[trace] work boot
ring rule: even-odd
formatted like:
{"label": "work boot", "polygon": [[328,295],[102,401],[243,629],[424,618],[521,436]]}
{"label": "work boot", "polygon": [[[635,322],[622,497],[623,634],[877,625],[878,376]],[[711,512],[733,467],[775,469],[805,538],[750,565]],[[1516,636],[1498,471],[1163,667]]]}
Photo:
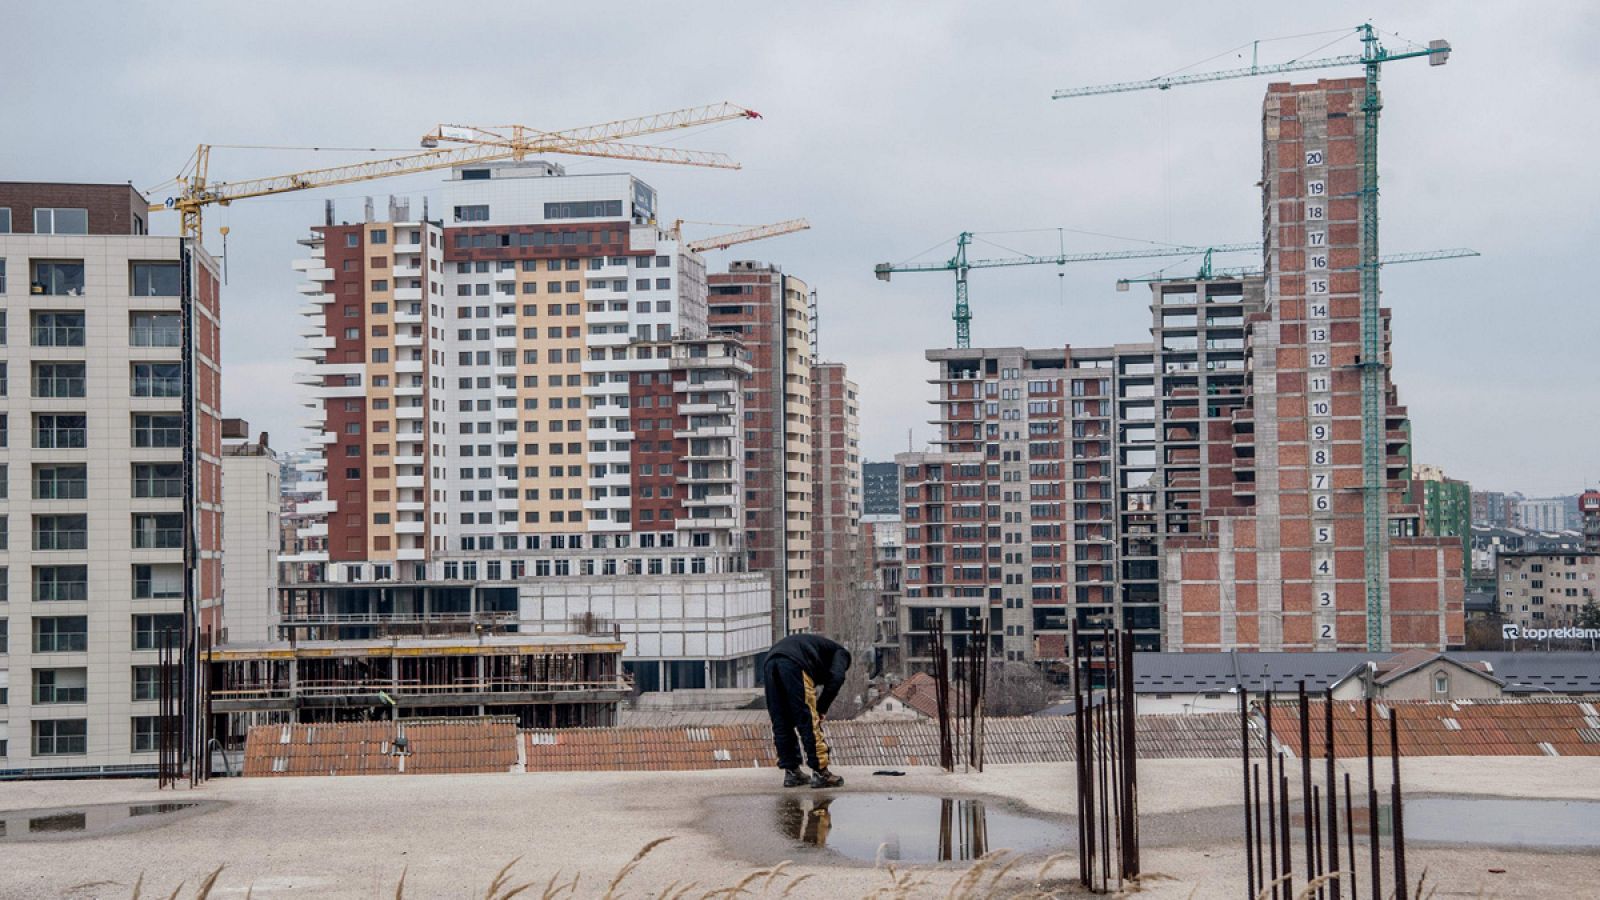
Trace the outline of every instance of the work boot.
{"label": "work boot", "polygon": [[830,772],[827,768],[821,768],[813,772],[810,783],[812,788],[833,788],[841,786],[845,783],[843,778]]}
{"label": "work boot", "polygon": [[799,769],[784,769],[784,787],[788,788],[804,786],[808,783],[808,779],[801,773]]}

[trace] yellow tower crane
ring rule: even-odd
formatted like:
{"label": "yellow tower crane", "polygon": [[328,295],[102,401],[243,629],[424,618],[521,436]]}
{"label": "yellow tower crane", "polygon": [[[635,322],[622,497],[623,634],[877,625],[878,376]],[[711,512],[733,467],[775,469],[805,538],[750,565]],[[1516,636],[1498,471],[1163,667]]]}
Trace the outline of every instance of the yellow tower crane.
{"label": "yellow tower crane", "polygon": [[[690,241],[685,244],[686,249],[700,252],[725,249],[734,245],[760,240],[806,230],[812,227],[804,217],[775,223],[747,228],[707,238]],[[681,238],[681,228],[685,220],[679,219],[674,226],[674,234]]]}
{"label": "yellow tower crane", "polygon": [[732,120],[761,118],[755,111],[726,102],[554,132],[539,130],[520,125],[498,126],[439,125],[421,138],[425,152],[249,180],[211,182],[208,173],[212,145],[201,144],[177,178],[178,193],[150,206],[151,211],[175,210],[182,215],[181,234],[186,237],[202,238],[202,210],[211,205],[225,206],[237,200],[397,176],[506,159],[523,159],[530,155],[552,153],[733,169],[740,165],[721,153],[627,143],[623,139],[696,127]]}

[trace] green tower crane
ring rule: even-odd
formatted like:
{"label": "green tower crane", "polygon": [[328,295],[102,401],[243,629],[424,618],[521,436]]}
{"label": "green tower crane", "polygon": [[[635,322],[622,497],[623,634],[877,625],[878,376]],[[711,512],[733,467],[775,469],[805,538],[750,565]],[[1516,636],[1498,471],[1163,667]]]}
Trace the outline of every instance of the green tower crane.
{"label": "green tower crane", "polygon": [[952,271],[956,274],[955,308],[952,317],[956,324],[956,348],[970,348],[970,308],[968,300],[968,272],[975,268],[1005,267],[1047,264],[1064,265],[1078,262],[1205,255],[1208,261],[1212,252],[1260,251],[1260,243],[1243,243],[1219,245],[1212,247],[1178,246],[1160,246],[1130,250],[1069,254],[1064,253],[1051,256],[1022,256],[1001,258],[969,259],[967,249],[974,237],[974,232],[963,232],[958,236],[955,255],[945,262],[896,264],[884,263],[875,266],[876,278],[888,282],[893,273]]}
{"label": "green tower crane", "polygon": [[1383,336],[1380,319],[1377,139],[1381,103],[1378,87],[1382,65],[1404,59],[1425,58],[1434,66],[1446,64],[1451,50],[1448,41],[1434,40],[1427,47],[1391,52],[1381,45],[1376,28],[1366,22],[1354,30],[1362,43],[1362,53],[1247,67],[1055,91],[1052,99],[1059,99],[1152,89],[1164,90],[1183,85],[1332,67],[1363,66],[1365,74],[1364,117],[1361,165],[1363,182],[1360,190],[1361,276],[1360,302],[1362,353],[1359,364],[1362,378],[1364,545],[1368,651],[1388,650],[1383,617],[1387,592],[1382,575],[1382,557],[1387,541],[1384,458],[1384,385]]}

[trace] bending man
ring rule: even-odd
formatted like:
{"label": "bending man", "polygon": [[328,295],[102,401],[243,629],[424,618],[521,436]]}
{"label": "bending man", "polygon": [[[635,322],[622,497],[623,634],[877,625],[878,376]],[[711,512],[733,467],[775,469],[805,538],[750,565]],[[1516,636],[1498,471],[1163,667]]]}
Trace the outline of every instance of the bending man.
{"label": "bending man", "polygon": [[784,787],[797,787],[808,783],[800,771],[802,749],[813,773],[808,784],[815,788],[839,787],[844,779],[829,772],[829,752],[821,722],[842,687],[851,661],[851,653],[837,642],[813,634],[795,634],[780,640],[769,651],[764,670],[766,704],[772,724],[779,766],[785,771]]}

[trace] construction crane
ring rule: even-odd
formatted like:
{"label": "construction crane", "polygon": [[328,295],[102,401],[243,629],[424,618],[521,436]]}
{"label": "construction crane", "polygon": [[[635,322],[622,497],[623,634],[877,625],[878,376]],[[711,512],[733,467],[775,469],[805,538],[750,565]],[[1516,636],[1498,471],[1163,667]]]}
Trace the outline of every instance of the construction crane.
{"label": "construction crane", "polygon": [[[687,242],[684,246],[688,249],[698,252],[723,249],[735,245],[807,230],[811,227],[807,219],[800,218],[748,228],[707,238]],[[685,220],[677,220],[674,226],[674,234],[681,236],[681,227]]]}
{"label": "construction crane", "polygon": [[956,254],[945,262],[931,263],[877,264],[874,271],[879,280],[890,281],[893,273],[953,271],[956,277],[955,307],[952,317],[956,324],[956,348],[970,348],[970,313],[968,289],[968,273],[975,268],[1006,267],[1049,264],[1062,265],[1079,262],[1196,255],[1202,254],[1259,250],[1259,243],[1246,243],[1219,245],[1213,247],[1177,246],[1161,246],[1131,250],[1068,254],[1064,253],[1051,256],[1021,256],[1005,258],[969,259],[967,250],[975,234],[971,232],[962,232],[957,239]]}
{"label": "construction crane", "polygon": [[[1182,280],[1196,280],[1235,279],[1264,275],[1264,268],[1259,266],[1222,269],[1213,269],[1209,251],[1195,276],[1175,276],[1161,275],[1119,279],[1116,284],[1116,290],[1126,292],[1132,283],[1155,283]],[[1467,248],[1453,248],[1449,249],[1385,255],[1379,258],[1380,266],[1418,262],[1482,256],[1480,252]],[[1354,271],[1360,267],[1350,267],[1331,271]]]}
{"label": "construction crane", "polygon": [[1381,46],[1377,31],[1369,22],[1354,29],[1362,44],[1362,53],[1292,61],[1239,68],[1056,91],[1052,98],[1057,99],[1152,89],[1164,90],[1183,85],[1333,67],[1362,66],[1365,75],[1361,156],[1362,179],[1359,194],[1361,247],[1360,252],[1360,301],[1362,352],[1359,363],[1362,385],[1364,525],[1364,567],[1368,651],[1377,652],[1388,649],[1382,612],[1388,604],[1383,576],[1383,558],[1387,540],[1385,451],[1383,331],[1380,320],[1377,138],[1381,100],[1379,94],[1379,75],[1385,64],[1408,59],[1427,59],[1431,67],[1446,64],[1452,49],[1446,40],[1433,40],[1425,47],[1392,52]]}
{"label": "construction crane", "polygon": [[178,193],[150,206],[152,212],[171,210],[182,214],[181,235],[198,239],[202,236],[202,211],[210,205],[228,205],[236,200],[352,183],[506,159],[523,159],[532,154],[553,153],[734,169],[740,165],[720,153],[626,143],[623,139],[741,119],[761,118],[757,112],[728,103],[720,103],[551,133],[518,125],[477,127],[441,124],[421,138],[425,152],[262,178],[227,182],[210,182],[208,173],[212,145],[201,144],[176,179]]}

